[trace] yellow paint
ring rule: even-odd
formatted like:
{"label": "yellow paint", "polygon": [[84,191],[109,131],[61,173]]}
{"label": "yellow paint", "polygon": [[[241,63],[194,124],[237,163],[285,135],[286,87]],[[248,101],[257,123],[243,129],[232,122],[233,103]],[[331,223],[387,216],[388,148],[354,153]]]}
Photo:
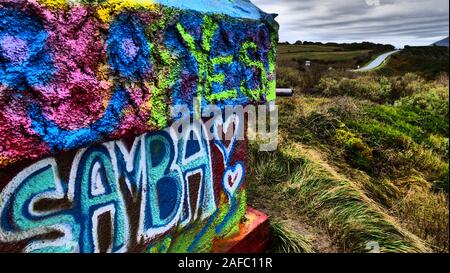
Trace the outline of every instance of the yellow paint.
{"label": "yellow paint", "polygon": [[51,10],[66,9],[67,9],[68,5],[69,5],[67,0],[38,0],[39,3]]}
{"label": "yellow paint", "polygon": [[97,11],[100,21],[107,23],[111,21],[113,17],[119,14],[125,10],[140,9],[155,10],[157,6],[152,0],[109,0],[104,3],[100,4]]}
{"label": "yellow paint", "polygon": [[0,167],[5,167],[14,163],[18,160],[17,159],[11,158],[0,157]]}

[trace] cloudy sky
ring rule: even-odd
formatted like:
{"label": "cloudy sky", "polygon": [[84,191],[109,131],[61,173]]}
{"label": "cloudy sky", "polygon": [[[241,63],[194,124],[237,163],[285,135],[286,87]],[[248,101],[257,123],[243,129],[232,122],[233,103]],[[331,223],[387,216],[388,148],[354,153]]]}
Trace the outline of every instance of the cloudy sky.
{"label": "cloudy sky", "polygon": [[250,0],[267,13],[279,13],[277,20],[280,24],[280,41],[287,41],[294,42],[298,40],[329,42],[330,41],[342,42],[365,41],[389,43],[399,47],[406,45],[428,45],[449,35],[449,0]]}

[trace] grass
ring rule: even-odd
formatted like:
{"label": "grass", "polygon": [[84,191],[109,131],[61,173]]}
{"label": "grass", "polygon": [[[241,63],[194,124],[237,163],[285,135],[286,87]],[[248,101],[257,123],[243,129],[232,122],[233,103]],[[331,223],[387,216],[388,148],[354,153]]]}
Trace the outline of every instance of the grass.
{"label": "grass", "polygon": [[443,72],[449,73],[449,65],[448,61],[449,55],[448,47],[438,47],[430,46],[428,47],[408,47],[398,53],[391,56],[389,61],[383,68],[379,69],[379,73],[384,75],[403,74],[413,72],[418,74],[428,79],[433,79],[438,73]]}
{"label": "grass", "polygon": [[352,60],[358,57],[365,57],[369,56],[370,50],[356,50],[354,51],[341,51],[335,52],[331,51],[319,52],[294,52],[278,53],[278,58],[281,62],[286,59],[291,60],[289,59],[304,60],[318,61],[335,62],[339,62]]}
{"label": "grass", "polygon": [[277,51],[278,54],[296,53],[301,52],[330,52],[334,51],[343,50],[343,48],[341,47],[326,46],[310,45],[279,45]]}
{"label": "grass", "polygon": [[[326,50],[316,46],[307,49],[297,46],[283,49],[278,62],[277,83],[287,87],[295,87],[297,92],[292,98],[278,98],[279,114],[279,150],[271,153],[258,153],[255,147],[251,146],[248,171],[249,203],[267,213],[278,223],[287,223],[294,231],[276,227],[273,231],[277,238],[278,251],[293,252],[305,252],[302,242],[310,243],[316,252],[368,252],[368,246],[375,242],[379,244],[382,252],[448,252],[449,170],[449,96],[447,66],[441,64],[442,59],[448,59],[448,52],[438,48],[410,48],[392,56],[390,61],[377,71],[361,74],[338,68],[350,67],[362,59],[338,61],[335,69],[329,71],[326,61],[315,61],[310,69],[303,69],[303,62],[285,56],[323,56],[327,60],[332,60],[335,54],[347,54],[360,48]],[[410,73],[408,66],[413,70],[419,69],[419,73]]]}
{"label": "grass", "polygon": [[[448,251],[448,243],[444,234],[448,234],[448,223],[445,219],[448,209],[447,194],[441,190],[448,189],[448,164],[445,159],[449,151],[444,149],[440,154],[427,146],[430,138],[437,143],[447,143],[448,135],[441,132],[448,122],[437,125],[429,126],[421,112],[404,106],[384,105],[347,97],[328,98],[296,94],[291,98],[277,100],[280,107],[280,149],[273,153],[254,153],[249,164],[252,192],[258,192],[258,199],[268,194],[267,199],[273,201],[281,212],[287,207],[294,207],[294,214],[302,215],[330,237],[342,252],[365,252],[368,242],[378,242],[383,252],[437,252]],[[317,160],[301,148],[305,146],[326,156],[326,160]],[[435,120],[446,121],[435,112]],[[411,189],[420,190],[420,194],[411,193]],[[427,120],[434,115],[428,114]]]}
{"label": "grass", "polygon": [[350,181],[337,179],[318,164],[311,161],[302,155],[301,151],[297,149],[295,144],[284,144],[282,150],[272,153],[260,154],[253,148],[254,172],[255,181],[249,182],[255,185],[267,183],[271,185],[275,191],[282,193],[285,199],[301,213],[306,215],[328,233],[332,235],[334,241],[344,252],[368,252],[367,246],[371,242],[378,242],[383,252],[425,252],[430,251],[420,239],[403,229],[366,196],[360,189]]}
{"label": "grass", "polygon": [[271,228],[272,240],[270,248],[268,253],[315,253],[315,250],[310,240],[301,234],[295,232],[288,228],[280,222],[272,221],[271,224]]}

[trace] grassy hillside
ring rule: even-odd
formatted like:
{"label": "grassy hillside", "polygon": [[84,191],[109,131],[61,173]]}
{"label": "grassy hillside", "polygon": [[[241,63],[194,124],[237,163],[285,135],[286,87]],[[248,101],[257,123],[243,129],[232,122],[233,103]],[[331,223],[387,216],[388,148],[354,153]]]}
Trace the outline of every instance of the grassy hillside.
{"label": "grassy hillside", "polygon": [[354,68],[358,65],[363,65],[381,53],[389,51],[393,49],[393,47],[388,45],[383,45],[368,43],[340,44],[331,43],[327,44],[309,44],[280,44],[278,47],[278,62],[282,64],[282,67],[292,66],[291,62],[295,63],[299,66],[303,66],[305,61],[308,60],[313,61],[313,66],[327,65],[324,69],[328,69],[329,66],[333,66],[350,68]]}
{"label": "grassy hillside", "polygon": [[420,73],[394,72],[389,75],[378,72],[366,73],[354,73],[344,70],[303,70],[299,68],[282,66],[283,62],[278,63],[278,78],[298,90],[293,98],[279,98],[277,102],[280,108],[280,143],[278,151],[269,153],[258,153],[257,146],[253,146],[249,166],[249,203],[270,215],[275,222],[274,232],[276,236],[273,252],[368,252],[375,242],[383,252],[448,252],[449,213],[448,202],[449,99],[448,80],[445,68],[434,68],[433,78],[424,78]]}
{"label": "grassy hillside", "polygon": [[279,60],[291,60],[293,59],[298,60],[302,60],[321,61],[330,63],[344,61],[350,61],[356,59],[357,57],[361,57],[365,58],[369,56],[370,50],[341,51],[329,51],[330,48],[326,48],[327,51],[288,51],[285,53],[279,54]]}
{"label": "grassy hillside", "polygon": [[389,75],[404,74],[409,72],[413,72],[428,79],[432,79],[442,72],[449,72],[449,47],[430,46],[428,47],[407,47],[399,53],[392,56],[388,63],[380,72],[384,75]]}

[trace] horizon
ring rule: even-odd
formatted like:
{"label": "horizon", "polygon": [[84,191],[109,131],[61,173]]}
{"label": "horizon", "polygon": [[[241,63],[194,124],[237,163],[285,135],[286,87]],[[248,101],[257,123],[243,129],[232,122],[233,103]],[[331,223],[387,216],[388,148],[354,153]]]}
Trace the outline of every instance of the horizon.
{"label": "horizon", "polygon": [[412,46],[426,46],[449,37],[449,1],[443,0],[349,0],[344,3],[330,0],[279,0],[275,2],[268,0],[250,0],[264,12],[278,14],[277,20],[280,25],[280,43],[285,42],[294,43],[299,40],[327,43],[332,42],[341,43],[368,42],[393,45],[397,48],[402,48],[407,45]]}

